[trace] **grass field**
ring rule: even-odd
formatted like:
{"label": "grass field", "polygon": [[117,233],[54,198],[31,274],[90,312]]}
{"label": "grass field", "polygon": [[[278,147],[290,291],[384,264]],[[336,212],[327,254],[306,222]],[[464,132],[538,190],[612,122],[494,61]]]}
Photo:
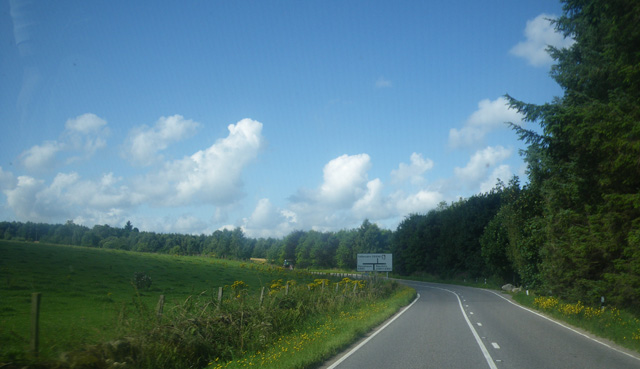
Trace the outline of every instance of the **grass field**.
{"label": "grass field", "polygon": [[[297,367],[300,360],[309,363],[324,359],[390,315],[412,298],[411,291],[399,289],[386,283],[319,279],[317,275],[271,267],[261,262],[240,262],[201,257],[185,257],[46,244],[0,241],[0,367],[9,364],[19,367],[24,364],[48,367],[103,367],[95,363],[111,362],[108,367],[124,367],[114,359],[130,362],[126,367],[191,367],[204,366],[214,358],[238,363],[245,354],[274,346],[270,341],[306,337],[327,322],[352,321],[349,332],[338,340],[326,341],[326,345],[317,342],[307,348],[303,356],[285,357],[286,362],[271,362],[272,367]],[[41,292],[40,333],[39,357],[35,358],[29,353],[31,296],[33,292]],[[157,318],[155,311],[160,295],[166,297],[163,319]],[[135,274],[150,278],[150,286],[136,289]],[[225,297],[223,305],[217,305],[218,287],[224,287]],[[265,303],[258,302],[262,287],[266,287]],[[357,314],[362,319],[352,320]]]}
{"label": "grass field", "polygon": [[[189,295],[197,295],[203,292],[217,296],[218,287],[230,286],[236,281],[243,280],[251,291],[257,291],[278,276],[288,272],[254,264],[200,257],[184,257],[156,254],[147,254],[67,246],[0,241],[0,355],[6,359],[20,355],[28,350],[31,300],[31,292],[42,292],[40,321],[41,327],[41,357],[56,357],[59,353],[76,348],[82,344],[111,340],[121,334],[116,324],[123,307],[138,299],[151,308],[157,304],[160,295],[164,295],[168,307],[173,303],[182,303]],[[149,289],[137,291],[132,283],[135,272],[146,273],[151,279],[152,283]]]}

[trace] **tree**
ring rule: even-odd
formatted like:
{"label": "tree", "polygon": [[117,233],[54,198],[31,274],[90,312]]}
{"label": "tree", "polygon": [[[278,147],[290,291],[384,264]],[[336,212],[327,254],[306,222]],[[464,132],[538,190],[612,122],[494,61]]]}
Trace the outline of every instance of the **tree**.
{"label": "tree", "polygon": [[531,145],[527,159],[538,163],[537,174],[543,199],[542,214],[536,219],[545,236],[541,249],[540,275],[545,285],[556,293],[570,299],[594,302],[606,291],[610,301],[627,307],[640,306],[640,257],[637,233],[640,220],[640,108],[640,29],[637,25],[640,18],[640,2],[633,0],[564,0],[563,15],[555,23],[556,29],[576,41],[569,49],[549,49],[556,62],[550,74],[563,89],[563,95],[544,105],[528,104],[509,97],[510,105],[524,114],[526,121],[540,123],[542,134],[513,126],[521,138]]}

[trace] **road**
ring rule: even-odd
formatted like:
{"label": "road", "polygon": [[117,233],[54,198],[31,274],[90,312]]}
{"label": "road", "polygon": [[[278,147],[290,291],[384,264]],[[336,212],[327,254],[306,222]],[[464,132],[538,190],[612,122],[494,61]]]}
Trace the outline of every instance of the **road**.
{"label": "road", "polygon": [[481,368],[500,369],[504,368],[541,369],[545,368],[616,369],[640,368],[640,355],[625,350],[601,339],[597,339],[554,321],[535,312],[521,307],[499,292],[468,287],[418,282],[404,282],[417,290],[419,298],[390,321],[356,344],[321,367],[325,369],[398,368]]}

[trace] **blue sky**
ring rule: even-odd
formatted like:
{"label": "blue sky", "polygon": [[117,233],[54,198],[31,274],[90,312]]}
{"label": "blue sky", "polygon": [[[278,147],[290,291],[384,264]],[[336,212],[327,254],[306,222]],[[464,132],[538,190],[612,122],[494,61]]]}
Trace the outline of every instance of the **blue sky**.
{"label": "blue sky", "polygon": [[224,227],[240,227],[251,237],[283,236],[296,229],[336,230],[357,227],[365,218],[391,230],[410,213],[425,213],[442,201],[448,202],[492,189],[498,177],[506,182],[514,173],[524,179],[525,167],[517,151],[524,147],[504,121],[521,124],[519,115],[505,106],[504,93],[534,104],[547,102],[562,92],[549,75],[551,61],[544,51],[547,44],[564,47],[571,43],[555,33],[546,19],[561,14],[561,4],[553,1],[141,1],[0,1],[0,123],[0,219],[56,223],[70,220],[91,227],[96,224],[123,225],[128,219],[141,230],[205,234]]}

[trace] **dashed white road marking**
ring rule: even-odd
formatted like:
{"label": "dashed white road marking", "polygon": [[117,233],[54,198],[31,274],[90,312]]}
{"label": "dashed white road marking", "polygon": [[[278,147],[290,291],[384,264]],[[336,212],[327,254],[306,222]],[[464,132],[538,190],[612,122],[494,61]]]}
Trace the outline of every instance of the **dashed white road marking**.
{"label": "dashed white road marking", "polygon": [[493,291],[485,290],[497,296],[515,306],[519,308],[527,311],[551,322],[556,324],[577,334],[602,345],[617,352],[637,360],[640,360],[640,358],[618,349],[599,340],[593,338],[566,325],[552,319],[542,314],[528,308],[522,306],[508,299]]}
{"label": "dashed white road marking", "polygon": [[493,342],[491,343],[494,348],[496,349],[500,349],[500,346],[495,342]]}
{"label": "dashed white road marking", "polygon": [[477,325],[481,327],[482,325],[482,323],[478,322]]}
{"label": "dashed white road marking", "polygon": [[474,313],[473,312],[469,312],[470,315],[474,315]]}

